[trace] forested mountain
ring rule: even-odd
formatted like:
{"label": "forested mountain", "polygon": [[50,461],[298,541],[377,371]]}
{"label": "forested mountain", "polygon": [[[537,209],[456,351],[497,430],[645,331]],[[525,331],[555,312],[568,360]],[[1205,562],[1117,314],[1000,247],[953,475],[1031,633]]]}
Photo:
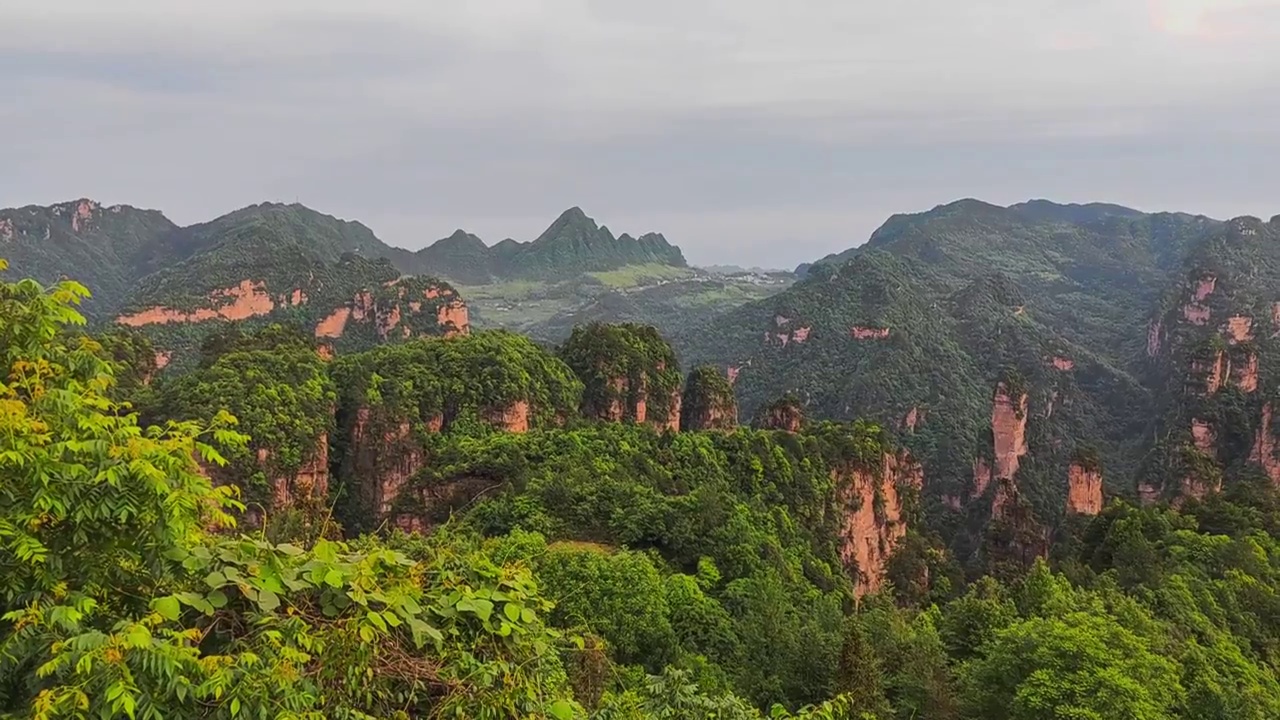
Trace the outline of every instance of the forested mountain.
{"label": "forested mountain", "polygon": [[[121,261],[135,247],[169,258],[100,326],[78,327],[79,285],[0,281],[0,716],[625,718],[1038,720],[1043,717],[1254,720],[1280,716],[1280,460],[1273,417],[1280,381],[1280,222],[1147,214],[1107,205],[1060,206],[1040,201],[1005,208],[965,201],[889,221],[865,246],[817,263],[789,290],[690,322],[671,342],[648,323],[557,323],[562,343],[541,345],[512,331],[471,329],[458,289],[369,256],[372,233],[298,208],[260,205],[197,230],[168,228],[130,242],[102,240]],[[532,258],[574,247],[607,256],[606,230],[569,213]],[[690,278],[605,296],[639,321],[669,300],[649,297]],[[541,242],[494,246],[457,233],[446,247],[458,255],[528,252]],[[83,245],[96,218],[92,207],[67,238]],[[185,357],[157,373],[175,346]],[[578,282],[617,278],[595,269]]]}
{"label": "forested mountain", "polygon": [[654,264],[682,268],[688,266],[679,248],[671,245],[661,234],[649,233],[636,238],[626,234],[615,237],[607,227],[600,226],[578,207],[566,211],[534,241],[520,242],[509,239],[488,247],[477,237],[461,230],[414,254],[407,267],[426,270],[465,284],[484,284],[506,279],[561,280],[588,272],[607,271],[631,265]]}
{"label": "forested mountain", "polygon": [[[1152,317],[1174,312],[1173,298],[1186,295],[1186,277],[1211,257],[1216,268],[1233,256],[1216,248],[1242,223],[1257,230],[1246,260],[1222,274],[1240,274],[1262,297],[1280,297],[1280,284],[1268,274],[1267,226],[1253,221],[1222,222],[1181,214],[1145,214],[1111,205],[1061,206],[1039,201],[1003,208],[967,199],[920,214],[893,216],[863,245],[808,267],[805,280],[780,294],[714,317],[677,335],[674,341],[687,362],[713,363],[732,376],[747,417],[785,392],[795,393],[809,414],[832,418],[872,418],[886,426],[919,458],[931,480],[925,502],[939,521],[970,530],[956,552],[980,554],[985,519],[1004,513],[1008,489],[1042,524],[1056,525],[1097,473],[1110,493],[1134,497],[1155,438],[1171,423],[1182,432],[1174,442],[1176,455],[1191,431],[1190,419],[1167,420],[1169,406],[1188,411],[1185,395],[1169,401],[1169,385],[1180,388],[1191,367],[1181,356],[1162,379],[1154,376],[1147,355]],[[1219,337],[1224,319],[1218,319],[1200,334]],[[1246,314],[1262,319],[1264,302],[1259,298]],[[1180,316],[1164,322],[1170,327],[1189,322]],[[1248,366],[1248,350],[1235,351]]]}

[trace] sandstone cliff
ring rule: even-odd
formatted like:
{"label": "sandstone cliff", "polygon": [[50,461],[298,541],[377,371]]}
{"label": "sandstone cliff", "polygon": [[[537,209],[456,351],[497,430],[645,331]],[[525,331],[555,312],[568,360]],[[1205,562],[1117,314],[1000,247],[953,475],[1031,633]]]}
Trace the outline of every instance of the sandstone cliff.
{"label": "sandstone cliff", "polygon": [[835,472],[833,477],[841,503],[845,509],[840,530],[840,555],[846,566],[854,575],[855,591],[859,597],[879,590],[883,585],[887,561],[908,529],[904,511],[904,494],[917,493],[923,488],[923,470],[906,452],[896,454],[884,453],[879,466],[850,468]]}

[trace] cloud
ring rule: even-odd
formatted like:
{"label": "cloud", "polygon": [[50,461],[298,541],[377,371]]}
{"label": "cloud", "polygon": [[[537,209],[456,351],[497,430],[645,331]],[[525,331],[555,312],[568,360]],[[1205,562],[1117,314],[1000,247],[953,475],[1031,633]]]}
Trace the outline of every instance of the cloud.
{"label": "cloud", "polygon": [[1274,0],[901,0],[871,3],[813,0],[802,4],[744,0],[481,0],[449,4],[398,0],[231,0],[202,4],[156,0],[46,0],[10,8],[3,0],[0,64],[10,102],[0,105],[0,135],[6,138],[0,205],[49,202],[80,195],[163,208],[178,221],[192,222],[262,199],[295,200],[366,222],[388,241],[416,247],[463,225],[489,239],[535,236],[562,208],[577,204],[618,231],[664,230],[697,261],[714,262],[727,253],[746,262],[792,264],[860,242],[885,216],[972,195],[1010,202],[1032,196],[1128,202],[1223,214],[1276,212],[1263,204],[1280,190],[1269,172],[1242,173],[1277,146],[1280,3]]}

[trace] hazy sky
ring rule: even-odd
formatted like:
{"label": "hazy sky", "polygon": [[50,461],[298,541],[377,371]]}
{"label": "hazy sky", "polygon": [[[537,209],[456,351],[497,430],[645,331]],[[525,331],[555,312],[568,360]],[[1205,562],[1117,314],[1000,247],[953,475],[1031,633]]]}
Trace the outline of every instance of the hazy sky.
{"label": "hazy sky", "polygon": [[389,243],[416,249],[462,226],[492,243],[506,236],[530,240],[568,206],[578,205],[617,232],[662,231],[694,261],[788,266],[860,243],[889,215],[972,196],[1004,204],[1035,197],[1266,218],[1280,210],[1280,0],[333,0],[0,0],[0,207],[82,197],[161,209],[177,222],[192,223],[261,200],[295,201],[365,223]]}

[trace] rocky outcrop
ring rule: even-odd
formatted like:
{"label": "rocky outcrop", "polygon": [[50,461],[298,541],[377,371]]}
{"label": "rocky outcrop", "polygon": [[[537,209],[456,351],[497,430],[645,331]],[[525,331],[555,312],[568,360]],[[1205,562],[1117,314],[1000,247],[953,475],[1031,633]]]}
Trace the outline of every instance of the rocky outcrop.
{"label": "rocky outcrop", "polygon": [[317,338],[337,338],[342,336],[345,329],[346,325],[352,314],[352,310],[349,306],[336,309],[317,324],[314,333]]}
{"label": "rocky outcrop", "polygon": [[994,474],[995,478],[1010,479],[1014,477],[1019,467],[1020,459],[1027,453],[1026,432],[1028,395],[1023,391],[1015,398],[1011,396],[1004,383],[999,383],[993,398],[992,421],[992,429],[994,444]]}
{"label": "rocky outcrop", "polygon": [[1185,319],[1193,325],[1200,326],[1206,325],[1209,321],[1211,316],[1211,310],[1206,306],[1196,303],[1189,303],[1183,306],[1183,314]]}
{"label": "rocky outcrop", "polygon": [[1073,369],[1075,365],[1073,360],[1058,356],[1052,358],[1051,362],[1054,368],[1060,371],[1069,371]]}
{"label": "rocky outcrop", "polygon": [[[329,442],[327,433],[322,433],[316,440],[315,447],[310,456],[295,473],[288,475],[276,475],[269,478],[272,491],[272,509],[276,511],[295,506],[307,500],[318,500],[327,497],[329,490]],[[259,448],[257,455],[259,465],[265,468],[270,465],[271,453],[268,448]]]}
{"label": "rocky outcrop", "polygon": [[1157,320],[1153,320],[1148,326],[1147,341],[1147,355],[1154,358],[1158,355],[1162,347],[1163,333],[1163,325],[1161,321]]}
{"label": "rocky outcrop", "polygon": [[211,307],[196,309],[188,312],[161,306],[157,306],[134,313],[117,317],[116,322],[125,326],[138,327],[159,324],[182,323],[192,323],[215,319],[240,320],[268,314],[275,308],[275,303],[265,289],[264,282],[245,279],[234,287],[214,291],[207,297]]}
{"label": "rocky outcrop", "polygon": [[1198,419],[1191,420],[1191,431],[1193,443],[1198,450],[1207,454],[1212,454],[1215,450],[1216,435],[1208,422]]}
{"label": "rocky outcrop", "polygon": [[890,333],[890,329],[885,327],[854,326],[850,328],[850,335],[853,339],[862,340],[880,340],[887,339]]}
{"label": "rocky outcrop", "polygon": [[1253,322],[1252,318],[1245,316],[1238,315],[1228,318],[1227,322],[1223,329],[1224,334],[1226,335],[1230,344],[1235,345],[1241,343],[1250,341],[1254,339],[1252,328]]}
{"label": "rocky outcrop", "polygon": [[913,406],[904,417],[902,424],[903,430],[914,433],[918,425],[924,421],[925,414],[918,406]]}
{"label": "rocky outcrop", "polygon": [[444,330],[445,337],[470,334],[469,313],[467,306],[460,298],[456,298],[438,307],[437,318],[438,323]]}
{"label": "rocky outcrop", "polygon": [[985,457],[980,456],[973,462],[973,487],[971,498],[978,498],[985,494],[992,480],[992,470]]}
{"label": "rocky outcrop", "polygon": [[919,491],[923,484],[923,470],[905,451],[898,454],[884,453],[879,467],[851,468],[833,473],[838,495],[845,510],[840,529],[840,553],[843,563],[854,575],[855,592],[859,597],[878,591],[883,585],[887,561],[908,529],[904,516],[903,495],[909,488]]}
{"label": "rocky outcrop", "polygon": [[15,229],[12,220],[8,218],[0,218],[0,241],[11,241],[15,239]]}
{"label": "rocky outcrop", "polygon": [[484,415],[486,422],[498,429],[506,432],[519,433],[526,433],[529,429],[530,404],[526,401],[517,401],[506,407],[487,411]]}
{"label": "rocky outcrop", "polygon": [[1198,303],[1204,302],[1216,289],[1216,276],[1212,274],[1204,274],[1197,282],[1194,292],[1193,300]]}
{"label": "rocky outcrop", "polygon": [[1276,455],[1276,441],[1272,431],[1272,425],[1273,411],[1270,403],[1265,403],[1262,408],[1259,426],[1255,435],[1255,440],[1250,454],[1249,461],[1259,466],[1276,485],[1280,487],[1280,459]]}
{"label": "rocky outcrop", "polygon": [[732,388],[725,377],[720,374],[716,368],[709,366],[701,366],[690,373],[684,390],[680,427],[687,431],[714,430],[726,431],[733,430],[737,425],[737,404]]}
{"label": "rocky outcrop", "polygon": [[1236,365],[1232,374],[1232,382],[1244,393],[1253,393],[1258,389],[1259,379],[1258,375],[1259,365],[1258,356],[1251,352],[1243,362]]}
{"label": "rocky outcrop", "polygon": [[94,214],[100,207],[97,203],[91,200],[83,199],[75,203],[70,215],[72,231],[78,233],[88,229],[89,224],[94,219]]}
{"label": "rocky outcrop", "polygon": [[803,411],[798,398],[788,395],[772,403],[760,412],[755,424],[760,429],[775,430],[793,433],[799,432],[803,424]]}
{"label": "rocky outcrop", "polygon": [[1206,394],[1211,395],[1217,392],[1223,385],[1225,379],[1230,375],[1230,360],[1224,351],[1218,351],[1210,361],[1193,360],[1191,366],[1192,378],[1203,378],[1204,385]]}
{"label": "rocky outcrop", "polygon": [[[382,417],[382,413],[367,407],[359,407],[350,437],[352,467],[344,471],[347,476],[358,478],[360,485],[358,489],[369,509],[379,518],[389,517],[404,485],[425,466],[425,455],[420,444],[414,436],[413,427],[409,420]],[[423,423],[425,431],[438,432],[443,424],[443,417],[435,417]]]}
{"label": "rocky outcrop", "polygon": [[154,364],[157,371],[162,370],[168,366],[172,359],[173,353],[170,351],[157,350],[154,354]]}
{"label": "rocky outcrop", "polygon": [[1068,514],[1073,514],[1093,516],[1099,514],[1103,507],[1103,488],[1101,470],[1095,466],[1088,466],[1079,462],[1073,462],[1068,469],[1068,481],[1067,510]]}

